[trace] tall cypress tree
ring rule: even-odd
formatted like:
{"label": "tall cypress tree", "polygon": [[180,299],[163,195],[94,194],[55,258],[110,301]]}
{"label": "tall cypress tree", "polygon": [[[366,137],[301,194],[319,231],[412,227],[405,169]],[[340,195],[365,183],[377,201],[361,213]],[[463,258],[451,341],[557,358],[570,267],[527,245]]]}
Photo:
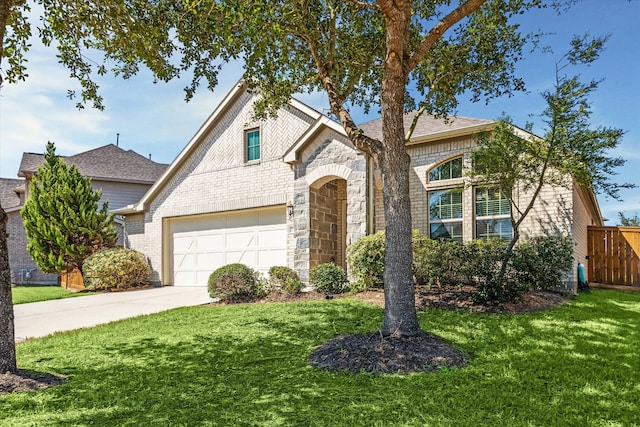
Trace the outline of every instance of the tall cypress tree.
{"label": "tall cypress tree", "polygon": [[74,165],[68,166],[55,153],[54,143],[48,142],[45,157],[45,162],[39,169],[31,184],[29,197],[21,212],[28,240],[27,250],[42,271],[50,273],[80,269],[85,259],[101,248],[114,246],[117,240],[117,233],[113,223],[113,215],[108,213],[108,201],[98,210],[101,190],[93,191],[89,179],[81,175]]}

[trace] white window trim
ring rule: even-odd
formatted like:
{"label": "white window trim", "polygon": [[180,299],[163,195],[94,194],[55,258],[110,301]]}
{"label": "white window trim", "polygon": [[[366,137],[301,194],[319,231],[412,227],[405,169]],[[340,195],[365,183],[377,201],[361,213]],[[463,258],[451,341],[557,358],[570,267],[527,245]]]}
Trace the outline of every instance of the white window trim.
{"label": "white window trim", "polygon": [[[453,156],[447,158],[437,163],[431,167],[426,171],[426,182],[429,187],[440,187],[444,186],[449,187],[458,183],[462,183],[464,179],[465,173],[465,162],[464,153],[460,153]],[[452,161],[457,159],[461,159],[461,177],[443,179],[435,180],[431,180],[430,177],[431,172],[441,166],[448,162]]]}
{"label": "white window trim", "polygon": [[[489,220],[507,220],[511,223],[511,216],[513,209],[511,201],[507,198],[509,205],[510,212],[507,214],[496,215],[480,216],[477,213],[477,189],[484,188],[498,188],[498,185],[473,185],[473,239],[487,239],[487,237],[479,237],[478,232],[477,225],[478,221]],[[512,228],[511,232],[511,236],[513,236],[513,228],[512,224],[511,224]],[[512,195],[513,193],[513,189],[511,189]]]}

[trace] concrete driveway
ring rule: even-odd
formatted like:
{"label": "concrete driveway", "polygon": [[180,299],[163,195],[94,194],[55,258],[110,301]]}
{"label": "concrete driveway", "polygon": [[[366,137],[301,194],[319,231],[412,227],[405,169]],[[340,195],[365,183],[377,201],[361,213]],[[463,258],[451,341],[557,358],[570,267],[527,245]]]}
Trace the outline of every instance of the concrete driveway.
{"label": "concrete driveway", "polygon": [[18,305],[14,305],[16,342],[27,338],[42,337],[57,332],[89,327],[114,321],[163,311],[179,307],[200,305],[209,303],[210,299],[206,287],[164,287],[136,290],[132,291],[107,293]]}

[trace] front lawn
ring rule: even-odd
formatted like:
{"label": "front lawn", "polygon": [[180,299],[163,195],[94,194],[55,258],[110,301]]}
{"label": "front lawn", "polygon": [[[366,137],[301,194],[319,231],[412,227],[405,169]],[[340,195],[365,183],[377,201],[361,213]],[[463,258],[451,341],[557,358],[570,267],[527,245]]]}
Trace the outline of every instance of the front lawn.
{"label": "front lawn", "polygon": [[312,368],[307,360],[314,348],[336,335],[374,331],[382,319],[380,308],[355,300],[345,300],[184,308],[89,329],[24,342],[17,346],[19,365],[26,370],[55,373],[69,378],[64,385],[46,390],[0,397],[0,425],[172,425],[391,426],[637,426],[640,409],[640,294],[596,290],[558,309],[523,315],[476,314],[429,310],[419,314],[422,327],[450,341],[472,356],[469,367],[408,376],[334,373]]}
{"label": "front lawn", "polygon": [[58,286],[21,285],[12,288],[12,300],[14,305],[19,304],[51,300],[67,298],[80,296],[89,294],[92,292],[73,292]]}

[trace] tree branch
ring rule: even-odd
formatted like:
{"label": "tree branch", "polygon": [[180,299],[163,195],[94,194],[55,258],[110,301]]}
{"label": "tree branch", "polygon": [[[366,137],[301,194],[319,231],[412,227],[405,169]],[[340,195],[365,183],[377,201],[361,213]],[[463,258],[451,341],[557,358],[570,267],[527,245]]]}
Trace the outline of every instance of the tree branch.
{"label": "tree branch", "polygon": [[363,1],[353,0],[343,0],[347,3],[349,3],[357,6],[363,8],[374,10],[379,10],[379,8],[377,4],[371,4]]}
{"label": "tree branch", "polygon": [[437,41],[441,39],[444,33],[455,24],[467,16],[477,11],[488,0],[468,0],[450,13],[433,27],[422,40],[417,48],[411,55],[405,64],[405,71],[407,74],[411,71],[421,62]]}

